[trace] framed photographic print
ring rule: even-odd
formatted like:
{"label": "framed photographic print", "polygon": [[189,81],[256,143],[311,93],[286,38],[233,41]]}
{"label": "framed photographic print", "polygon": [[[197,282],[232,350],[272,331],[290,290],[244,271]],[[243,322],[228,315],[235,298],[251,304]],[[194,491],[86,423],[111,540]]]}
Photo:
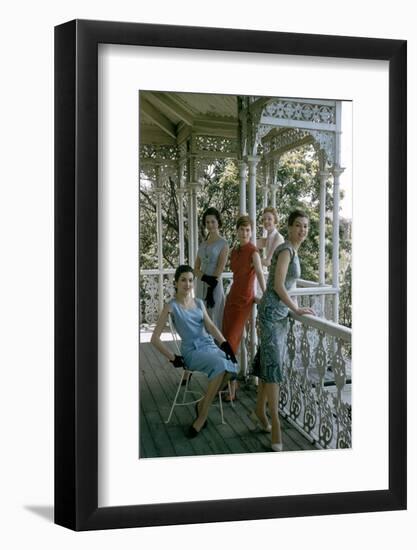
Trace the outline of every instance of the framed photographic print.
{"label": "framed photographic print", "polygon": [[55,28],[56,357],[55,362],[55,523],[77,530],[115,528],[405,509],[406,497],[406,41],[92,21],[71,21]]}

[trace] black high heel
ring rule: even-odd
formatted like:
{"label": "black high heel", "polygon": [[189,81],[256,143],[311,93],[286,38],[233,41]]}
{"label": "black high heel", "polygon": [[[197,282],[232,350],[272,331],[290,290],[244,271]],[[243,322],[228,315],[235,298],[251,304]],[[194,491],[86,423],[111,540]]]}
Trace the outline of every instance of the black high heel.
{"label": "black high heel", "polygon": [[186,436],[187,434],[187,438],[191,439],[196,437],[200,432],[202,430],[198,431],[196,430],[193,425],[191,425],[188,430]]}

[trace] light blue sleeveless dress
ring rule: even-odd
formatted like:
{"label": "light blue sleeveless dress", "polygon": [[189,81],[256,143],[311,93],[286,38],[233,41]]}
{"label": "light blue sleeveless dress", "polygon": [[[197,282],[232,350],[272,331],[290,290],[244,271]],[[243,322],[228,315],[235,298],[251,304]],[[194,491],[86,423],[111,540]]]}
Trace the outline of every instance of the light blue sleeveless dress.
{"label": "light blue sleeveless dress", "polygon": [[236,378],[238,365],[227,359],[225,354],[215,343],[211,335],[206,331],[203,320],[203,303],[201,299],[194,299],[196,307],[189,309],[183,307],[174,299],[169,302],[172,319],[177,332],[181,338],[181,345],[180,349],[186,365],[189,370],[204,372],[210,381],[221,373],[229,372],[235,375],[231,378]]}
{"label": "light blue sleeveless dress", "polygon": [[[227,241],[223,238],[219,238],[218,240],[212,243],[202,242],[198,249],[197,255],[200,259],[201,263],[201,270],[204,274],[213,276],[216,270],[219,257],[222,250],[227,243]],[[225,299],[222,280],[219,276],[218,283],[213,292],[213,296],[215,304],[213,308],[207,308],[207,311],[214,324],[221,330],[222,326]],[[205,300],[208,287],[206,283],[202,281],[198,277],[196,288],[196,296],[201,299]]]}
{"label": "light blue sleeveless dress", "polygon": [[283,376],[283,363],[285,358],[286,346],[286,340],[288,328],[288,307],[283,303],[274,289],[275,273],[279,254],[285,250],[289,250],[291,257],[284,285],[287,290],[293,289],[296,284],[296,280],[301,276],[301,271],[298,256],[290,243],[287,241],[278,246],[272,257],[268,280],[266,290],[261,300],[258,310],[258,316],[260,332],[260,373],[259,377],[265,382],[270,383],[278,383],[282,382]]}

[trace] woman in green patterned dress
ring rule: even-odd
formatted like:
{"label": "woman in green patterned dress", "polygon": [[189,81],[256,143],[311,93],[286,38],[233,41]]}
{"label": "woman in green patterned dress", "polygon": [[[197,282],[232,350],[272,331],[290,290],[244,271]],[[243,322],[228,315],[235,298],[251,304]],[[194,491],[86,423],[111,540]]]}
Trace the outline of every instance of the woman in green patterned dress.
{"label": "woman in green patterned dress", "polygon": [[[288,314],[290,310],[299,315],[309,314],[314,315],[312,308],[298,307],[297,303],[290,298],[289,291],[295,287],[296,281],[301,275],[298,253],[298,249],[307,236],[308,232],[308,218],[304,212],[297,210],[290,214],[288,221],[288,239],[275,250],[271,263],[266,291],[261,300],[259,308],[260,348],[260,383],[258,392],[256,408],[252,416],[264,431],[271,431],[271,447],[273,451],[282,451],[281,429],[278,412],[279,400],[279,385],[282,381],[283,365],[285,354],[288,325]],[[266,414],[266,402],[270,413],[272,426],[269,425]]]}

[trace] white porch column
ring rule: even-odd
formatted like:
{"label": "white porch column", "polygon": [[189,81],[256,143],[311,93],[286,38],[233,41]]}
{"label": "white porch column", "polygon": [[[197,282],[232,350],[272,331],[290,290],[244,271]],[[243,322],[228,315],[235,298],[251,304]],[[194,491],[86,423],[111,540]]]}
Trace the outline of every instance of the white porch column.
{"label": "white porch column", "polygon": [[[256,181],[257,165],[260,159],[259,157],[253,156],[248,156],[247,159],[249,170],[249,216],[253,222],[252,243],[256,244]],[[250,353],[251,361],[255,357],[257,341],[256,324],[256,308],[254,304],[251,315],[250,324],[250,340],[251,344],[250,349]],[[246,375],[246,365],[243,374]],[[255,293],[256,291],[256,279],[255,281]]]}
{"label": "white porch column", "polygon": [[321,169],[319,173],[320,179],[320,209],[319,232],[319,281],[320,285],[325,284],[325,228],[326,206],[326,184],[329,174],[325,169]]}
{"label": "white porch column", "polygon": [[252,233],[252,242],[256,245],[256,185],[257,165],[260,159],[259,157],[252,156],[248,156],[247,159],[249,175],[248,203],[248,213],[254,225]]}
{"label": "white porch column", "polygon": [[334,297],[333,306],[333,321],[338,324],[339,314],[339,236],[339,212],[340,190],[340,176],[344,169],[335,165],[333,172],[333,179],[334,177],[333,186],[333,239],[332,262],[332,286],[337,289],[337,293]]}
{"label": "white porch column", "polygon": [[179,236],[179,262],[182,266],[185,262],[185,242],[184,235],[184,219],[183,198],[186,191],[184,185],[184,161],[179,163],[178,177],[179,181],[179,187],[177,191],[178,197],[178,214]]}
{"label": "white porch column", "polygon": [[185,262],[185,252],[184,247],[185,249],[184,236],[184,221],[183,202],[183,198],[186,191],[184,187],[179,187],[177,191],[178,197],[178,202],[179,206],[178,211],[179,235],[179,262],[182,266]]}
{"label": "white porch column", "polygon": [[276,183],[270,185],[271,197],[271,206],[275,208],[276,208],[276,197],[279,187],[280,186]]}
{"label": "white porch column", "polygon": [[239,179],[240,183],[239,192],[239,214],[242,215],[247,213],[246,198],[246,194],[247,172],[247,165],[245,161],[241,160],[238,161],[239,171]]}
{"label": "white porch column", "polygon": [[279,158],[274,158],[271,163],[270,168],[271,171],[270,184],[271,202],[270,206],[276,208],[276,201],[277,193],[279,189],[279,184],[277,180],[279,162]]}
{"label": "white porch column", "polygon": [[339,235],[339,213],[340,191],[340,176],[344,170],[341,166],[341,116],[342,102],[336,101],[336,128],[335,137],[334,160],[332,173],[333,175],[333,240],[332,263],[332,285],[337,289],[337,293],[334,298],[333,305],[333,319],[337,324],[339,320]]}
{"label": "white porch column", "polygon": [[160,182],[161,174],[159,165],[156,169],[156,186],[155,190],[156,196],[156,203],[157,225],[156,229],[157,231],[157,248],[158,270],[158,299],[159,311],[161,311],[163,307],[164,302],[163,291],[163,255],[162,226],[162,196],[163,190],[161,186],[161,180]]}
{"label": "white porch column", "polygon": [[194,218],[192,204],[192,186],[190,183],[187,187],[188,201],[188,259],[189,265],[194,266],[194,256],[193,258],[194,245],[193,241],[194,237]]}
{"label": "white porch column", "polygon": [[269,184],[271,180],[271,173],[270,166],[268,162],[264,162],[264,168],[263,183],[262,192],[263,190],[262,202],[263,208],[267,208],[268,204]]}
{"label": "white porch column", "polygon": [[198,228],[198,220],[197,197],[197,193],[201,187],[198,182],[190,182],[191,196],[191,215],[193,220],[192,227],[193,238],[192,241],[192,249],[191,266],[194,267],[195,260],[197,256],[198,246],[198,237],[199,233]]}

